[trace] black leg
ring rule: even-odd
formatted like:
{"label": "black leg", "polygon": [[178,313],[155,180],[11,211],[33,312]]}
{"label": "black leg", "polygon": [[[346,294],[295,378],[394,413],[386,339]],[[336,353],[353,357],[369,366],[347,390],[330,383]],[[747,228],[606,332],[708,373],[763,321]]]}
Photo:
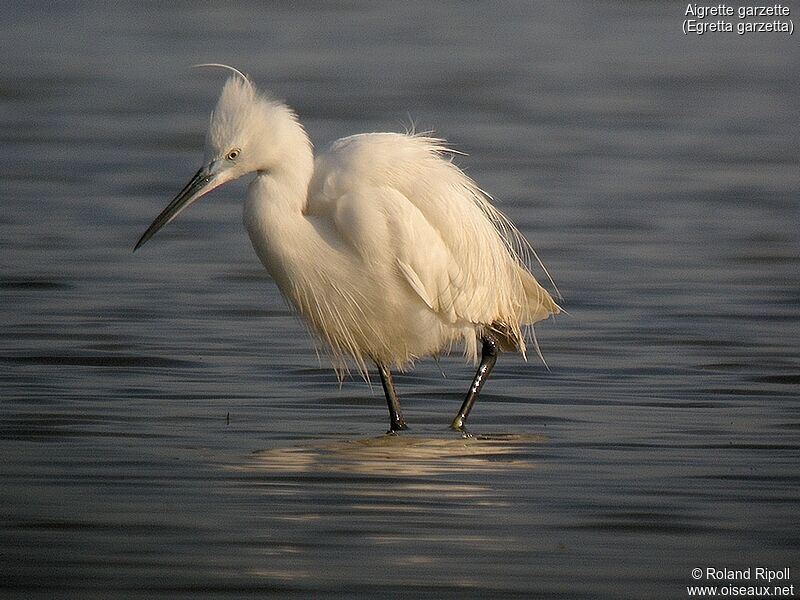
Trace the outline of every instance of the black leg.
{"label": "black leg", "polygon": [[390,414],[390,428],[389,433],[407,429],[407,426],[403,418],[399,402],[394,387],[393,379],[390,371],[383,363],[376,363],[379,371]]}
{"label": "black leg", "polygon": [[483,340],[481,361],[471,386],[461,407],[457,415],[451,424],[452,429],[465,433],[465,422],[484,384],[496,362],[498,351],[498,346],[496,341],[491,337],[487,335]]}

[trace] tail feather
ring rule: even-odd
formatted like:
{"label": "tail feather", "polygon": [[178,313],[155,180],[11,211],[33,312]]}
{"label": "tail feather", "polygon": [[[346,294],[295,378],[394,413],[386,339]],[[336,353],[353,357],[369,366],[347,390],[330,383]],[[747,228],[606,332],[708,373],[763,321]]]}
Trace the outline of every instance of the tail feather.
{"label": "tail feather", "polygon": [[523,271],[521,277],[528,305],[523,312],[523,322],[527,324],[533,324],[550,316],[558,314],[562,311],[561,307],[557,304],[549,293],[538,282],[529,272]]}

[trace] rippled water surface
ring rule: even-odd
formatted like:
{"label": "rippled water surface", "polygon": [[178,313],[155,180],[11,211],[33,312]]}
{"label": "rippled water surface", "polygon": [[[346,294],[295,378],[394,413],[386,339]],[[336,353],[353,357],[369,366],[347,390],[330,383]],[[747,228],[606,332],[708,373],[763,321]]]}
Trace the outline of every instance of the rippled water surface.
{"label": "rippled water surface", "polygon": [[[685,598],[693,567],[790,569],[799,586],[800,308],[800,63],[796,35],[681,34],[685,6],[665,2],[353,3],[176,3],[22,5],[0,19],[0,326],[0,597],[10,598],[420,597],[443,598]],[[467,155],[457,159],[531,240],[554,275],[569,313],[537,328],[548,365],[504,354],[470,420],[475,438],[462,439],[447,430],[472,374],[458,357],[426,362],[396,379],[411,432],[385,437],[387,414],[380,387],[349,379],[340,386],[257,262],[239,222],[244,183],[233,184],[198,203],[134,256],[130,249],[145,227],[199,166],[206,120],[224,76],[186,69],[198,61],[234,63],[295,108],[318,147],[346,134],[374,130],[433,129]]]}

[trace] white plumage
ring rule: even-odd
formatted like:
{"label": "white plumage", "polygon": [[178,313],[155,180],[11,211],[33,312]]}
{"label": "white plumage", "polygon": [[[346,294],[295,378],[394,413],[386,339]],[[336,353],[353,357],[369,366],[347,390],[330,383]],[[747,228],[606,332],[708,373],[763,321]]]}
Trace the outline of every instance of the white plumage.
{"label": "white plumage", "polygon": [[257,173],[247,192],[243,221],[256,252],[285,297],[324,344],[339,374],[352,364],[366,377],[369,360],[378,365],[389,405],[392,430],[405,428],[388,368],[405,369],[418,358],[448,352],[455,345],[463,345],[465,355],[477,363],[480,340],[483,344],[481,368],[453,427],[460,430],[499,349],[526,352],[525,331],[529,325],[559,312],[559,307],[529,271],[530,247],[510,221],[492,206],[487,195],[449,160],[449,153],[441,140],[419,135],[391,133],[362,134],[340,139],[314,160],[311,143],[292,110],[258,92],[254,85],[238,72],[226,82],[210,120],[204,167],[143,235],[136,248],[193,201],[217,186],[247,173]]}

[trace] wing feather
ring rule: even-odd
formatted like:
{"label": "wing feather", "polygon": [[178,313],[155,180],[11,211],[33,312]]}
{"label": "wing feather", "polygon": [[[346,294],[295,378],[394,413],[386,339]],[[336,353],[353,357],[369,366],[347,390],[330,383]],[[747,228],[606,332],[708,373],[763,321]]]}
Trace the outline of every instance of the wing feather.
{"label": "wing feather", "polygon": [[371,277],[395,277],[447,323],[473,325],[476,331],[501,327],[511,347],[526,351],[521,328],[560,311],[558,306],[529,270],[531,256],[536,258],[526,240],[506,217],[493,207],[488,196],[468,177],[445,157],[447,150],[441,140],[421,136],[397,134],[364,134],[339,140],[318,161],[309,194],[309,212],[331,215],[341,239],[351,247],[372,270]]}
{"label": "wing feather", "polygon": [[410,286],[425,303],[430,309],[435,310],[435,305],[428,291],[415,271],[409,264],[398,258],[397,263],[401,272]]}

